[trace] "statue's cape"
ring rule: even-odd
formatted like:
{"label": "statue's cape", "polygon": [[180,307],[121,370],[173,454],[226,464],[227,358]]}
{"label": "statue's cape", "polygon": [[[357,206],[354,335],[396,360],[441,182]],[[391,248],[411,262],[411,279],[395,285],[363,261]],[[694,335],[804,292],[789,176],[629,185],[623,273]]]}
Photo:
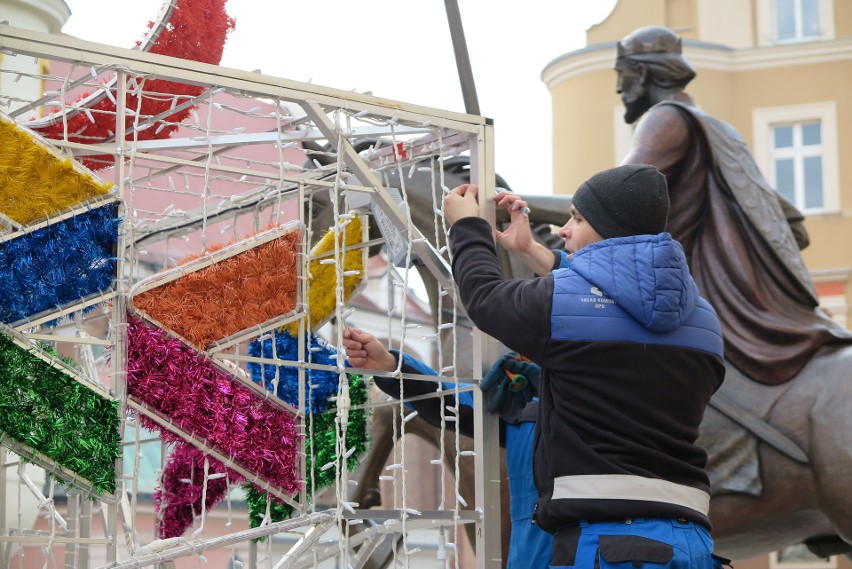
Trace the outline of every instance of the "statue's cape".
{"label": "statue's cape", "polygon": [[786,268],[811,298],[814,305],[819,304],[817,291],[800,255],[797,243],[781,204],[778,193],[770,186],[759,169],[739,132],[730,125],[695,108],[672,100],[660,104],[676,105],[688,111],[700,120],[713,152],[714,176],[719,184],[726,185],[745,214]]}
{"label": "statue's cape", "polygon": [[800,256],[796,238],[803,232],[791,230],[791,223],[797,226],[803,217],[790,206],[785,210],[780,198],[760,173],[742,138],[733,127],[688,105],[667,101],[658,104],[677,109],[689,126],[690,139],[683,149],[683,156],[663,172],[669,177],[672,204],[668,231],[683,244],[694,277],[701,293],[715,307],[721,323],[725,340],[725,358],[746,376],[760,383],[775,385],[791,380],[824,344],[852,343],[852,335],[820,310],[816,290]]}

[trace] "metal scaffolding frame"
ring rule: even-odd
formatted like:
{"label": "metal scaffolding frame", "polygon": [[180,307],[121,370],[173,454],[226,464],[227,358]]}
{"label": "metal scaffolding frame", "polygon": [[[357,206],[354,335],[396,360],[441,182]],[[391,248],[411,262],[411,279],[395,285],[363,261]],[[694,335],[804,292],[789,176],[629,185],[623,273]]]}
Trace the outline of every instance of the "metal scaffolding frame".
{"label": "metal scaffolding frame", "polygon": [[[480,185],[480,196],[492,196],[495,191],[493,126],[483,117],[425,107],[243,71],[0,25],[0,51],[7,57],[36,57],[67,64],[70,70],[63,80],[63,93],[95,84],[94,77],[114,72],[114,79],[95,88],[102,92],[93,99],[116,98],[115,132],[109,140],[88,142],[50,141],[79,159],[95,155],[114,156],[117,193],[125,202],[125,228],[119,246],[119,267],[115,290],[101,299],[112,301],[111,334],[104,339],[80,338],[83,345],[111,344],[110,394],[121,402],[122,427],[126,406],[145,414],[145,408],[127,398],[125,345],[127,332],[125,314],[128,295],[137,278],[136,257],[144,246],[159,244],[253,212],[258,225],[262,208],[274,208],[287,198],[299,202],[298,218],[305,222],[302,203],[316,192],[350,190],[369,197],[410,246],[409,255],[418,259],[450,295],[456,294],[446,255],[412,221],[383,184],[382,169],[409,167],[426,158],[468,149],[471,159],[471,179]],[[335,548],[318,543],[325,530],[345,521],[370,519],[384,522],[358,534],[351,545],[362,544],[351,565],[363,567],[369,555],[393,532],[476,524],[477,568],[497,568],[501,565],[498,425],[496,416],[485,413],[480,390],[474,389],[476,412],[474,461],[476,491],[474,511],[450,510],[366,510],[340,506],[321,513],[308,511],[305,491],[292,502],[298,507],[293,519],[213,538],[166,540],[146,545],[138,543],[120,458],[115,466],[119,485],[115,495],[100,503],[106,530],[104,537],[92,537],[88,522],[91,508],[85,498],[72,512],[79,521],[67,535],[28,535],[22,531],[3,531],[0,554],[6,560],[9,544],[24,542],[67,544],[66,561],[81,567],[89,566],[92,547],[106,547],[106,567],[166,566],[178,558],[242,542],[297,529],[308,530],[274,567],[306,567],[305,554]],[[138,117],[130,126],[121,118],[135,115],[126,105],[128,84],[138,87],[149,77],[204,87],[202,95],[153,117]],[[273,106],[277,128],[260,132],[211,133],[212,114],[221,93]],[[201,184],[203,205],[179,212],[145,212],[131,195],[156,179],[173,184],[172,176],[183,176],[187,196],[194,197],[190,182]],[[334,164],[306,169],[282,160],[259,164],[239,153],[240,149],[264,144],[278,151],[307,140],[327,141]],[[198,136],[138,141],[132,135],[167,119],[170,112],[204,104],[208,112],[207,131]],[[495,356],[495,341],[476,331],[472,366],[475,371]],[[213,208],[214,179],[245,184],[238,193]],[[38,326],[46,318],[18,325],[16,333],[30,340],[56,338]],[[356,152],[352,142],[359,137],[383,138],[392,142],[365,154]],[[299,361],[300,409],[304,409],[304,370],[323,367]],[[493,201],[481,199],[481,215],[494,223]],[[217,352],[214,356],[237,365],[252,358]],[[22,115],[54,97],[45,96],[10,114]],[[301,109],[303,117],[284,116],[284,104]],[[464,378],[442,372],[436,379],[458,384]],[[130,556],[119,560],[119,541],[121,532]],[[91,70],[92,82],[73,75],[74,70]],[[66,121],[64,113],[86,102],[70,103],[55,116]],[[252,547],[251,568],[258,564],[256,547]],[[5,500],[5,489],[0,494],[0,510]],[[306,349],[300,337],[300,355]]]}

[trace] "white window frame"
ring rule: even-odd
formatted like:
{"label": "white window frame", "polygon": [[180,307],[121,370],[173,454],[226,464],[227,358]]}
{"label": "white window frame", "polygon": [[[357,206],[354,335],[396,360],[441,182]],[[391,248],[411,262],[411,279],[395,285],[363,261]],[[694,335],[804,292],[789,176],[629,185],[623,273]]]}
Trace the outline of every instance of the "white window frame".
{"label": "white window frame", "polygon": [[838,565],[837,557],[833,556],[827,559],[822,559],[815,556],[811,559],[803,560],[790,560],[782,561],[779,557],[779,552],[775,551],[770,553],[769,564],[770,569],[836,569]]}
{"label": "white window frame", "polygon": [[778,40],[775,22],[775,10],[776,0],[757,0],[757,21],[758,45],[763,46],[820,40],[829,40],[835,38],[834,14],[834,0],[819,0],[819,11],[820,31],[819,36],[795,39]]}
{"label": "white window frame", "polygon": [[621,164],[631,150],[633,134],[638,121],[628,125],[624,120],[625,107],[620,103],[613,108],[613,129],[614,151],[614,164]]}
{"label": "white window frame", "polygon": [[771,181],[774,188],[778,191],[780,183],[777,177],[778,172],[777,165],[781,161],[791,164],[793,176],[792,185],[793,196],[786,196],[803,212],[814,211],[822,211],[824,207],[825,188],[822,182],[819,188],[821,206],[815,207],[810,207],[806,205],[805,161],[810,158],[816,158],[820,160],[820,182],[821,182],[823,149],[822,143],[805,145],[803,141],[803,130],[805,125],[818,125],[821,139],[822,125],[819,121],[807,121],[772,125],[773,135],[777,139],[778,129],[789,129],[791,137],[790,146],[786,147],[778,147],[777,142],[773,144],[772,155],[774,166],[771,171]]}
{"label": "white window frame", "polygon": [[834,213],[840,212],[840,195],[837,120],[836,103],[832,101],[800,105],[754,109],[752,113],[754,158],[763,174],[772,186],[776,188],[773,160],[773,127],[797,123],[819,121],[821,126],[823,198],[823,207],[804,210],[802,204],[795,204],[807,215]]}

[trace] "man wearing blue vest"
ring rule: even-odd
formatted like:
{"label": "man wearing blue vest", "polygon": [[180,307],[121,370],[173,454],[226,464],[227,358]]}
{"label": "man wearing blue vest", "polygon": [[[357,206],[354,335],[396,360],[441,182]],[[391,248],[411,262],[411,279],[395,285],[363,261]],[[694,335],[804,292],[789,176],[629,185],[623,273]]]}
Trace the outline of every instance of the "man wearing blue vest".
{"label": "man wearing blue vest", "polygon": [[554,535],[551,566],[589,568],[619,565],[712,568],[706,452],[695,444],[705,408],[724,377],[722,336],[716,312],[698,293],[680,245],[664,232],[670,203],[665,178],[651,165],[624,165],[594,175],[574,193],[570,219],[560,231],[567,251],[554,253],[532,241],[522,199],[505,193],[494,198],[511,212],[511,227],[495,236],[506,249],[517,252],[541,277],[526,281],[506,280],[500,270],[491,226],[478,216],[477,187],[467,184],[455,188],[444,198],[444,213],[449,224],[454,276],[467,314],[479,328],[542,367],[533,463],[538,497],[534,520],[540,528]]}

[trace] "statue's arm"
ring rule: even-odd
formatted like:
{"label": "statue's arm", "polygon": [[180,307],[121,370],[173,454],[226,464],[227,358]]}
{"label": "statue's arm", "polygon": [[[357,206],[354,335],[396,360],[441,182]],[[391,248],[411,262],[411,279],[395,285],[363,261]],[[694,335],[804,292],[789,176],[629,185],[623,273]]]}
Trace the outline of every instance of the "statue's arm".
{"label": "statue's arm", "polygon": [[657,105],[648,110],[642,118],[636,128],[629,153],[623,160],[621,164],[651,164],[663,173],[680,160],[688,147],[689,137],[688,125],[677,109],[668,105]]}

